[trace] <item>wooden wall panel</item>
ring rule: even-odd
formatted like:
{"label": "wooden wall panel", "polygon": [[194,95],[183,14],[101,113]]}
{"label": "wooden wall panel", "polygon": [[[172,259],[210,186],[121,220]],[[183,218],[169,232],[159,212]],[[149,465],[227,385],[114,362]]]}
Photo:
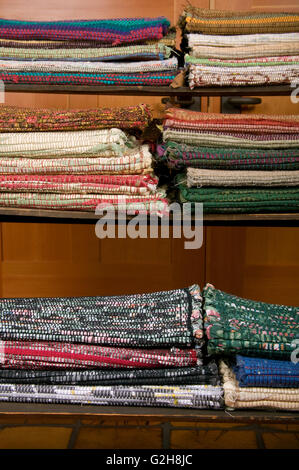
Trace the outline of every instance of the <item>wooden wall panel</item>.
{"label": "wooden wall panel", "polygon": [[249,298],[275,303],[283,303],[293,305],[299,305],[299,252],[298,248],[299,228],[247,227],[215,227],[207,229],[206,254],[206,278],[217,287],[225,291]]}
{"label": "wooden wall panel", "polygon": [[[207,227],[204,247],[197,251],[183,249],[183,240],[98,240],[94,233],[94,226],[39,224],[1,224],[1,259],[0,286],[3,296],[36,296],[113,294],[182,287],[194,282],[202,283],[209,281],[228,291],[270,301],[298,303],[298,259],[296,255],[294,238],[298,237],[298,229],[228,228]],[[78,0],[50,0],[46,2],[38,0],[0,0],[0,16],[5,18],[47,20],[78,18],[101,18],[128,16],[151,16],[166,15],[174,24],[185,4],[185,0],[144,1],[130,0],[87,0],[83,2]],[[101,96],[7,93],[6,103],[26,106],[39,107],[63,108],[131,105],[141,101],[140,97]],[[299,10],[298,1],[289,0],[289,5],[283,5],[277,0],[245,0],[241,3],[236,0],[193,0],[192,4],[203,7],[238,9],[262,8]],[[290,113],[298,112],[298,105],[289,106],[288,98],[263,98],[263,105],[252,108],[249,112]],[[160,97],[141,99],[152,105],[156,114],[160,114],[162,109]],[[209,104],[209,111],[219,111],[219,100],[203,99],[204,108]]]}

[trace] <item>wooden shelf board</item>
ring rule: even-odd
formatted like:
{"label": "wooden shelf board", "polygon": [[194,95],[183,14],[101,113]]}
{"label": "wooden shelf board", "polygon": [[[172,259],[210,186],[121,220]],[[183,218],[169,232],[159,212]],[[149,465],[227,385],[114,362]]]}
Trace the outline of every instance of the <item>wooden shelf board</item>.
{"label": "wooden shelf board", "polygon": [[56,85],[22,84],[5,84],[5,92],[20,92],[43,93],[61,93],[74,94],[72,93],[91,94],[139,96],[215,96],[276,96],[289,96],[293,90],[289,85],[248,86],[230,87],[204,87],[191,90],[187,87],[173,88],[169,86],[108,86],[70,85]]}
{"label": "wooden shelf board", "polygon": [[85,415],[127,418],[125,417],[156,418],[167,420],[172,419],[188,421],[239,422],[260,422],[283,423],[299,423],[299,412],[294,412],[255,410],[205,410],[170,408],[138,407],[125,407],[102,406],[82,405],[48,404],[12,403],[0,403],[0,417],[6,415],[35,415],[76,416],[81,417]]}
{"label": "wooden shelf board", "polygon": [[[36,209],[16,208],[0,208],[0,222],[25,222],[33,219],[37,222],[39,222],[41,218],[53,222],[53,221],[69,223],[93,223],[100,218],[93,212],[54,210]],[[208,214],[204,215],[204,225],[207,225],[211,223],[240,223],[244,222],[249,223],[276,223],[280,224],[299,223],[299,212],[297,213],[267,213],[245,214],[238,214],[234,213],[230,214]],[[133,217],[128,217],[127,220],[129,220]]]}

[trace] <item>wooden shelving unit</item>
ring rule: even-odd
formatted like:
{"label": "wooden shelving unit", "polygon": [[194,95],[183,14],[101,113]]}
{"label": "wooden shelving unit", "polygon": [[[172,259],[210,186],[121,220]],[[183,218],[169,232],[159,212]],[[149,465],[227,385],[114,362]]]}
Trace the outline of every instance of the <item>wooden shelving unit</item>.
{"label": "wooden shelving unit", "polygon": [[[299,413],[293,412],[254,410],[243,411],[231,410],[227,411],[166,408],[146,408],[99,406],[87,406],[46,404],[12,403],[0,403],[0,416],[64,416],[81,417],[85,415],[90,416],[132,418],[149,418],[165,420],[200,421],[209,422],[298,424]],[[233,96],[289,96],[293,90],[290,86],[226,87],[221,88],[213,87],[190,89],[186,87],[174,88],[170,87],[132,86],[89,86],[9,84],[4,86],[6,92],[89,94],[140,96],[199,97],[206,96],[212,97]],[[0,222],[21,222],[89,224],[94,224],[99,217],[92,212],[11,208],[0,208]],[[298,213],[223,214],[204,214],[204,225],[262,225],[285,226],[299,226],[299,206]]]}

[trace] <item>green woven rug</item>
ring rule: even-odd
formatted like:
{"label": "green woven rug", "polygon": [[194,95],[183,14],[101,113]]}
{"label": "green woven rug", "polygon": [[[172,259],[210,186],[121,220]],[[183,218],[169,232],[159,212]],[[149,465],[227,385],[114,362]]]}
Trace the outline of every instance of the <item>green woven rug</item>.
{"label": "green woven rug", "polygon": [[245,213],[274,212],[299,212],[299,187],[287,188],[237,188],[217,188],[213,187],[205,188],[188,188],[185,183],[186,179],[185,175],[180,174],[177,178],[178,188],[179,191],[178,196],[179,202],[184,203],[189,202],[193,203],[198,202],[203,203],[203,211],[206,213]]}
{"label": "green woven rug", "polygon": [[261,356],[282,358],[288,360],[296,347],[295,340],[299,338],[299,308],[272,304],[243,299],[216,289],[208,283],[203,291],[204,305],[204,327],[208,342],[208,353],[213,354],[230,355],[240,354],[259,357]]}

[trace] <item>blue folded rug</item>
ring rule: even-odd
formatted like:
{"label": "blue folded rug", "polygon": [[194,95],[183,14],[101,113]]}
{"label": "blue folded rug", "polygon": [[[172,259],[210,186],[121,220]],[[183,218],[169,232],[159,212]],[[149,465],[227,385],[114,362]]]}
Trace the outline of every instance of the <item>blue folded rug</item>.
{"label": "blue folded rug", "polygon": [[248,387],[252,386],[263,387],[273,387],[294,388],[299,387],[299,363],[296,364],[290,361],[284,361],[268,359],[255,358],[238,355],[236,357],[236,366],[233,368],[240,387]]}

